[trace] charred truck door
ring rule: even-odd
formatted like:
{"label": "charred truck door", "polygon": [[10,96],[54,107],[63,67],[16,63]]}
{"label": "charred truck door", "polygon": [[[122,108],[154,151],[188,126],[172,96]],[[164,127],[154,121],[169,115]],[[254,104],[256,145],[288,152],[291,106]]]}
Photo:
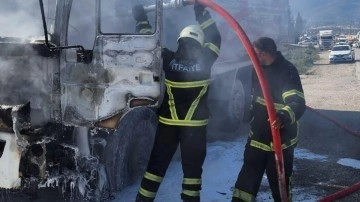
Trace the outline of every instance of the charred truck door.
{"label": "charred truck door", "polygon": [[[85,0],[73,1],[69,19],[67,40],[69,45],[79,45],[79,41],[83,42],[82,46],[86,47],[85,51],[71,49],[61,52],[61,70],[60,68],[62,91],[61,108],[63,121],[67,124],[83,126],[101,126],[115,128],[118,122],[117,120],[134,108],[141,106],[156,106],[160,93],[160,76],[161,58],[159,13],[148,17],[154,27],[152,35],[140,35],[135,32],[135,22],[130,11],[134,3],[130,1],[110,0],[100,0],[91,3]],[[155,4],[156,0],[148,0],[148,4]]]}
{"label": "charred truck door", "polygon": [[[17,32],[0,32],[0,68],[1,72],[0,117],[0,188],[47,187],[62,186],[64,192],[75,191],[85,198],[100,197],[106,192],[119,191],[135,177],[142,175],[152,144],[157,121],[153,108],[158,105],[162,93],[161,46],[162,0],[145,0],[140,3],[144,5],[152,5],[155,11],[148,14],[149,20],[153,27],[150,35],[135,33],[135,23],[130,10],[138,2],[117,0],[34,0],[22,1],[2,0],[0,5],[5,14],[1,16],[1,23],[10,18],[9,25],[1,25],[9,29],[19,25]],[[15,23],[18,17],[23,19]],[[32,34],[23,34],[35,30]]]}

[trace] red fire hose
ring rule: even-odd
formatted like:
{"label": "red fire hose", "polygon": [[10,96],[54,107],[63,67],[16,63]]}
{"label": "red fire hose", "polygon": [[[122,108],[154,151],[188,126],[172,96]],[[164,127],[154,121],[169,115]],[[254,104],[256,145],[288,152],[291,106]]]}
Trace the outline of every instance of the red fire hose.
{"label": "red fire hose", "polygon": [[[228,12],[218,5],[210,0],[198,0],[198,2],[205,6],[210,8],[216,12],[224,18],[235,32],[240,40],[243,44],[253,64],[260,83],[261,88],[263,93],[266,104],[269,117],[270,123],[273,123],[276,119],[276,113],[266,78],[265,77],[255,51],[251,43],[246,34],[238,23]],[[282,202],[286,202],[288,201],[284,169],[283,158],[280,135],[279,129],[272,128],[271,126],[274,149],[276,165],[278,177],[278,181],[281,198]],[[194,0],[190,1],[190,2],[194,3]]]}
{"label": "red fire hose", "polygon": [[347,127],[337,121],[333,118],[324,114],[325,113],[320,113],[320,112],[308,106],[307,105],[307,109],[312,111],[317,114],[330,121],[334,124],[341,128],[350,134],[357,137],[360,137],[360,133],[358,132],[353,131]]}
{"label": "red fire hose", "polygon": [[358,190],[360,190],[360,181],[352,186],[335,193],[328,196],[319,200],[318,202],[331,202],[344,197],[351,194],[352,193]]}
{"label": "red fire hose", "polygon": [[[335,193],[318,200],[318,202],[331,202],[339,199],[351,194],[352,193],[358,190],[360,190],[360,182],[357,183]],[[330,121],[334,124],[341,128],[350,134],[351,134],[357,137],[360,137],[360,134],[357,132],[351,130],[347,127],[343,125],[331,117],[328,116],[308,106],[307,105],[307,109],[312,111],[326,119]]]}

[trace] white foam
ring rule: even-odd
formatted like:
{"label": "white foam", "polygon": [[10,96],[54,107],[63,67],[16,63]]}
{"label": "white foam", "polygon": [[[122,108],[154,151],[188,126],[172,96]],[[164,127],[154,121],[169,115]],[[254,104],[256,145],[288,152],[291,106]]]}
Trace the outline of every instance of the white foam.
{"label": "white foam", "polygon": [[352,159],[348,158],[344,158],[337,161],[338,164],[350,167],[357,169],[360,169],[360,160]]}

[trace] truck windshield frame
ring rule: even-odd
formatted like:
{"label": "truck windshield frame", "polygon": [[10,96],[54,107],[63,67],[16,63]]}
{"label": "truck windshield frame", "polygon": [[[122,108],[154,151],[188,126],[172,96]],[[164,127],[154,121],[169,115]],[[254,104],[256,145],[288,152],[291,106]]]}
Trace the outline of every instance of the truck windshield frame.
{"label": "truck windshield frame", "polygon": [[[136,23],[133,17],[132,11],[132,7],[137,4],[132,1],[107,0],[100,0],[97,13],[98,12],[97,19],[99,23],[98,26],[98,32],[103,35],[131,35],[138,34],[135,29]],[[147,13],[149,23],[152,27],[152,32],[149,34],[143,34],[146,35],[150,35],[156,32],[156,27],[157,21],[156,16],[156,12],[152,11]],[[143,6],[155,5],[156,10],[158,8],[157,4],[158,0],[145,0],[141,2]]]}

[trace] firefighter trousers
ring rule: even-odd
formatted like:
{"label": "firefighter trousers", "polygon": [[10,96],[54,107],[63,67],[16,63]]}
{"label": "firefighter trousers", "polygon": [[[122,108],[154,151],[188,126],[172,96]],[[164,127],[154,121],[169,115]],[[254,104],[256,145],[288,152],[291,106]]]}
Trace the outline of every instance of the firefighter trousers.
{"label": "firefighter trousers", "polygon": [[195,127],[167,125],[159,122],[153,147],[146,171],[141,182],[137,198],[141,201],[153,201],[168,167],[180,143],[181,160],[183,172],[183,177],[181,198],[185,201],[200,201],[202,166],[204,162],[206,154],[206,126]]}
{"label": "firefighter trousers", "polygon": [[[243,165],[239,173],[236,183],[232,201],[234,202],[243,201],[255,201],[256,196],[258,192],[264,173],[266,173],[268,180],[272,193],[273,198],[275,202],[281,201],[281,199],[278,182],[278,178],[275,160],[275,155],[273,151],[266,151],[253,147],[246,143],[244,154],[244,160]],[[283,150],[283,158],[287,192],[288,199],[291,201],[291,178],[293,170],[294,147],[290,147]]]}

